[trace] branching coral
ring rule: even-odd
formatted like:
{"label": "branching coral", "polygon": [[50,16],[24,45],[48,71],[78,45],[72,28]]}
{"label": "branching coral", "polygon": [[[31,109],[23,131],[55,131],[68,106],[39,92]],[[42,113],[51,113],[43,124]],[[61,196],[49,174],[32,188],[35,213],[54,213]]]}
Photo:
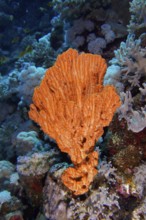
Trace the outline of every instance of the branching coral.
{"label": "branching coral", "polygon": [[130,9],[129,9],[131,13],[131,18],[129,26],[128,24],[128,29],[129,33],[134,33],[136,31],[140,30],[142,28],[146,27],[146,1],[144,0],[132,0],[130,3]]}
{"label": "branching coral", "polygon": [[120,119],[124,118],[127,122],[128,126],[128,129],[134,132],[139,132],[143,130],[146,126],[146,107],[145,103],[146,95],[145,90],[146,68],[146,49],[141,46],[141,40],[139,39],[135,40],[134,35],[128,35],[126,42],[122,42],[119,49],[115,51],[115,57],[109,62],[112,64],[108,69],[104,79],[104,84],[113,84],[117,89],[120,95],[122,101],[122,105],[119,110],[119,117]]}
{"label": "branching coral", "polygon": [[63,173],[62,178],[63,183],[71,190],[73,191],[75,195],[79,195],[88,191],[89,186],[97,172],[96,168],[98,155],[94,150],[95,143],[103,133],[103,127],[108,126],[116,109],[120,106],[120,100],[113,86],[103,86],[102,83],[106,68],[105,60],[101,57],[102,56],[82,53],[78,54],[77,50],[69,49],[57,58],[57,60],[53,67],[48,69],[39,87],[36,87],[33,97],[33,104],[31,104],[29,114],[30,118],[32,119],[40,125],[43,131],[55,139],[61,151],[67,153],[70,157],[74,165],[74,167],[68,169]]}
{"label": "branching coral", "polygon": [[120,209],[119,202],[118,203],[119,196],[114,192],[110,192],[110,190],[108,187],[102,186],[95,190],[93,190],[89,197],[82,201],[80,200],[75,200],[73,197],[72,200],[70,202],[68,210],[68,218],[66,218],[70,220],[73,219],[78,219],[75,217],[79,216],[78,220],[86,220],[84,219],[95,220],[102,219],[107,220],[111,220],[113,216],[113,212],[114,213]]}

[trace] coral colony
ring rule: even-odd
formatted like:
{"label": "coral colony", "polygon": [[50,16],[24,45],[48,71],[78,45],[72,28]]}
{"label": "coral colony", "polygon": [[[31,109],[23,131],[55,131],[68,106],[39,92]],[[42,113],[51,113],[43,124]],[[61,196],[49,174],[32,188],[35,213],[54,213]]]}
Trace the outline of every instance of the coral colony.
{"label": "coral colony", "polygon": [[53,0],[36,1],[18,0],[10,1],[0,0],[0,97],[0,220],[146,220],[146,214],[146,0],[121,1],[109,0]]}

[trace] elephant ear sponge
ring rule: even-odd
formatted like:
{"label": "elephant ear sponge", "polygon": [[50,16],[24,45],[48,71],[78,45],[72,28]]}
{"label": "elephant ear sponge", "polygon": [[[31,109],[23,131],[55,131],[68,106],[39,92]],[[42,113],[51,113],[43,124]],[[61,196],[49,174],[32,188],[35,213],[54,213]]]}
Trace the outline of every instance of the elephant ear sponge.
{"label": "elephant ear sponge", "polygon": [[59,55],[53,67],[48,69],[40,85],[34,89],[33,104],[30,105],[29,117],[41,126],[42,130],[56,141],[61,151],[68,154],[74,166],[66,169],[62,175],[62,182],[76,195],[80,195],[86,193],[97,172],[98,157],[98,153],[94,151],[94,147],[95,143],[103,133],[103,127],[108,126],[111,121],[115,111],[120,105],[120,99],[113,86],[103,86],[102,82],[107,67],[104,59],[100,55],[96,55],[83,53],[79,54],[75,49],[69,49],[60,55]]}

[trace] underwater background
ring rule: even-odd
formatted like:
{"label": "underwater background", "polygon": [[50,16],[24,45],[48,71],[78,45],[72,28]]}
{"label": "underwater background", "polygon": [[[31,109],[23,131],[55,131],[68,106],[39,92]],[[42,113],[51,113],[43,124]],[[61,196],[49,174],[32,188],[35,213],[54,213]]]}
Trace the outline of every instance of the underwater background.
{"label": "underwater background", "polygon": [[[124,0],[120,1],[114,0],[36,0],[32,1],[22,0],[0,0],[0,130],[0,220],[146,220],[146,214],[146,0]],[[47,134],[41,126],[30,119],[29,112],[35,87],[39,86],[48,68],[52,67],[57,59],[64,59],[63,62],[68,62],[61,55],[70,48],[76,49],[80,54],[85,53],[100,55],[105,59],[107,66],[103,81],[103,88],[109,85],[113,85],[121,101],[121,105],[114,113],[109,125],[103,125],[104,132],[96,142],[93,150],[98,156],[97,172],[87,192],[77,196],[63,184],[61,177],[65,170],[75,165],[69,156],[62,150],[57,141]],[[56,127],[55,121],[51,126],[59,130],[59,136],[61,139],[65,128]],[[59,121],[63,120],[60,109],[58,108]],[[48,99],[48,109],[53,108]],[[77,185],[81,180],[76,178]],[[72,154],[77,151],[75,146]],[[43,107],[43,97],[40,103]],[[114,103],[113,96],[110,103]],[[54,75],[53,81],[57,80]],[[68,139],[64,138],[63,143]],[[83,139],[82,144],[87,140]],[[60,79],[60,89],[62,79]],[[111,110],[109,105],[107,110]]]}

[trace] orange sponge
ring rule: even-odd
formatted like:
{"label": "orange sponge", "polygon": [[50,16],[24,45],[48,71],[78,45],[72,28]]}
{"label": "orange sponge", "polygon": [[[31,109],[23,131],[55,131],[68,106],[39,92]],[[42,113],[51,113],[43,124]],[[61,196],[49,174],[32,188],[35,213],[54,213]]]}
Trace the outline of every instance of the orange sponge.
{"label": "orange sponge", "polygon": [[53,67],[49,68],[46,72],[45,76],[39,86],[35,88],[33,99],[33,104],[30,105],[29,117],[40,125],[43,131],[50,136],[55,139],[61,151],[67,153],[70,157],[74,165],[74,168],[69,168],[63,173],[62,178],[63,183],[76,195],[82,194],[88,191],[89,186],[97,172],[97,159],[98,157],[97,152],[94,152],[94,147],[95,143],[103,133],[103,127],[108,126],[116,110],[120,105],[120,99],[113,86],[103,86],[102,83],[106,68],[106,61],[99,55],[95,55],[83,53],[79,54],[75,49],[69,49],[65,52],[58,56],[57,60]]}

